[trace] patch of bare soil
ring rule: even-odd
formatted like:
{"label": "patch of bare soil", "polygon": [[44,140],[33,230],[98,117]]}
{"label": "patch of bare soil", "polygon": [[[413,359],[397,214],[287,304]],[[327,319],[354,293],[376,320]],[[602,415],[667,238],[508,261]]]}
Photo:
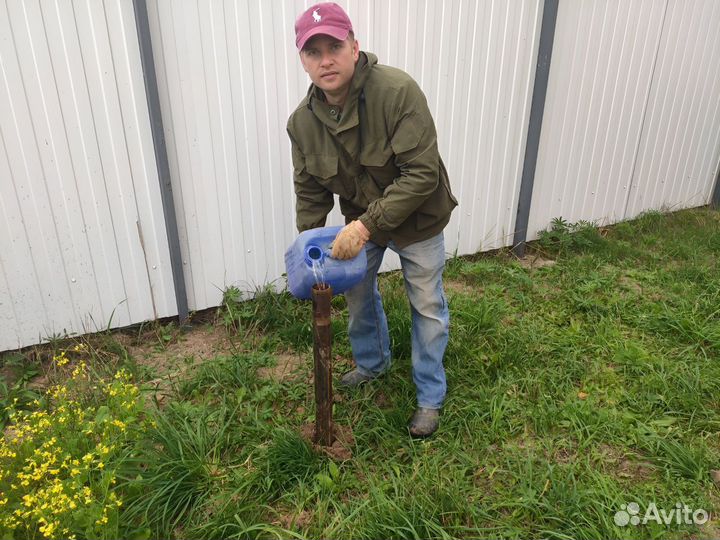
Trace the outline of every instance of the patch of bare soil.
{"label": "patch of bare soil", "polygon": [[618,284],[624,289],[638,294],[642,294],[643,288],[638,282],[627,276],[621,276],[618,280]]}
{"label": "patch of bare soil", "polygon": [[27,388],[37,391],[43,391],[47,389],[50,385],[50,379],[47,372],[43,373],[40,373],[27,383]]}
{"label": "patch of bare soil", "polygon": [[555,260],[547,259],[539,255],[524,255],[526,256],[517,259],[520,266],[524,268],[529,270],[541,268],[554,266],[557,262]]}
{"label": "patch of bare soil", "polygon": [[334,460],[339,461],[346,461],[352,459],[352,448],[355,442],[353,433],[351,427],[333,423],[333,433],[336,439],[331,446],[323,446],[315,442],[315,423],[303,425],[300,430],[300,435],[311,444],[315,451],[324,453]]}
{"label": "patch of bare soil", "polygon": [[565,464],[574,463],[577,459],[577,452],[574,448],[570,447],[560,447],[555,450],[553,457],[556,463]]}
{"label": "patch of bare soil", "polygon": [[267,367],[258,369],[258,374],[261,378],[278,382],[286,381],[293,381],[304,377],[309,379],[313,373],[302,356],[292,353],[281,353],[277,355],[277,362],[275,366]]}
{"label": "patch of bare soil", "polygon": [[283,513],[279,515],[277,520],[273,521],[273,524],[278,525],[289,530],[297,529],[301,530],[307,527],[312,522],[313,512],[309,510],[303,510],[298,513]]}
{"label": "patch of bare soil", "polygon": [[484,290],[480,287],[471,285],[462,281],[458,280],[447,279],[443,281],[443,286],[446,291],[454,292],[465,295],[474,295],[481,294]]}
{"label": "patch of bare soil", "polygon": [[167,371],[182,363],[193,363],[212,358],[219,355],[232,352],[233,346],[228,333],[221,325],[204,325],[192,327],[179,333],[167,344],[162,346],[150,331],[138,339],[120,333],[116,337],[128,351],[135,361],[142,365],[146,365],[160,372]]}
{"label": "patch of bare soil", "polygon": [[392,400],[382,391],[378,391],[375,397],[375,402],[377,406],[381,409],[385,409],[390,408],[393,406]]}
{"label": "patch of bare soil", "polygon": [[607,444],[602,444],[599,449],[603,460],[608,469],[621,478],[635,481],[648,479],[655,473],[655,466],[651,463],[644,460],[639,456],[625,454],[619,450]]}
{"label": "patch of bare soil", "polygon": [[161,405],[172,392],[172,381],[192,366],[220,355],[232,353],[236,348],[231,340],[232,336],[220,325],[197,325],[176,333],[168,344],[162,344],[156,335],[151,331],[137,337],[119,333],[114,336],[123,346],[137,363],[152,368],[158,376],[146,383],[152,390],[148,398]]}
{"label": "patch of bare soil", "polygon": [[716,487],[720,488],[720,470],[711,470],[710,473],[711,478]]}

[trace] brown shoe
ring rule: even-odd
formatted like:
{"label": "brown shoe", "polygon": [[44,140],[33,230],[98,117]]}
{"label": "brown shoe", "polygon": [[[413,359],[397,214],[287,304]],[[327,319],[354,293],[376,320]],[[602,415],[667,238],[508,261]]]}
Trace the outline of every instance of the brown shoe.
{"label": "brown shoe", "polygon": [[437,409],[432,409],[421,407],[419,407],[415,412],[408,426],[410,434],[413,438],[425,438],[430,436],[439,428],[439,419],[440,411]]}

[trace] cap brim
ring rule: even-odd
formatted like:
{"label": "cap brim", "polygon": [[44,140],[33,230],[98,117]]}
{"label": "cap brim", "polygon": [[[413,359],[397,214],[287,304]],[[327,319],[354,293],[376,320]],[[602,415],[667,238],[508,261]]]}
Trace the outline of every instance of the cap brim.
{"label": "cap brim", "polygon": [[341,40],[346,39],[349,34],[350,29],[342,29],[331,26],[324,26],[320,25],[312,28],[296,43],[298,49],[302,50],[307,41],[311,38],[317,35],[328,35],[336,39]]}

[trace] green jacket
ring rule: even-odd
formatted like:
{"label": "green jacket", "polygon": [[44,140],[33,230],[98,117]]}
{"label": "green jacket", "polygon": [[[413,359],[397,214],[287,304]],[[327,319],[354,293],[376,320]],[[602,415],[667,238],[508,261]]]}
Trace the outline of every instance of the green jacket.
{"label": "green jacket", "polygon": [[307,95],[289,118],[287,128],[292,144],[297,227],[299,231],[322,226],[334,204],[333,193],[339,196],[341,210],[347,222],[359,218],[370,232],[372,241],[384,246],[391,240],[400,247],[430,238],[444,229],[457,202],[452,194],[447,172],[438,151],[436,130],[424,95],[415,81],[407,73],[395,68],[377,64],[377,57],[371,53],[361,52],[354,74],[349,94],[341,114],[336,107],[328,105],[321,90],[312,84]]}

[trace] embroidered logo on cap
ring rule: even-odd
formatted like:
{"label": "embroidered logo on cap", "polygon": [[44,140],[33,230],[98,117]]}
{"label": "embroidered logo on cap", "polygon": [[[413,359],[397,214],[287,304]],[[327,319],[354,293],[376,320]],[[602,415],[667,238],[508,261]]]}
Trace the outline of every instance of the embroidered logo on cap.
{"label": "embroidered logo on cap", "polygon": [[315,22],[317,23],[321,21],[321,15],[319,14],[317,9],[315,9],[312,14]]}

